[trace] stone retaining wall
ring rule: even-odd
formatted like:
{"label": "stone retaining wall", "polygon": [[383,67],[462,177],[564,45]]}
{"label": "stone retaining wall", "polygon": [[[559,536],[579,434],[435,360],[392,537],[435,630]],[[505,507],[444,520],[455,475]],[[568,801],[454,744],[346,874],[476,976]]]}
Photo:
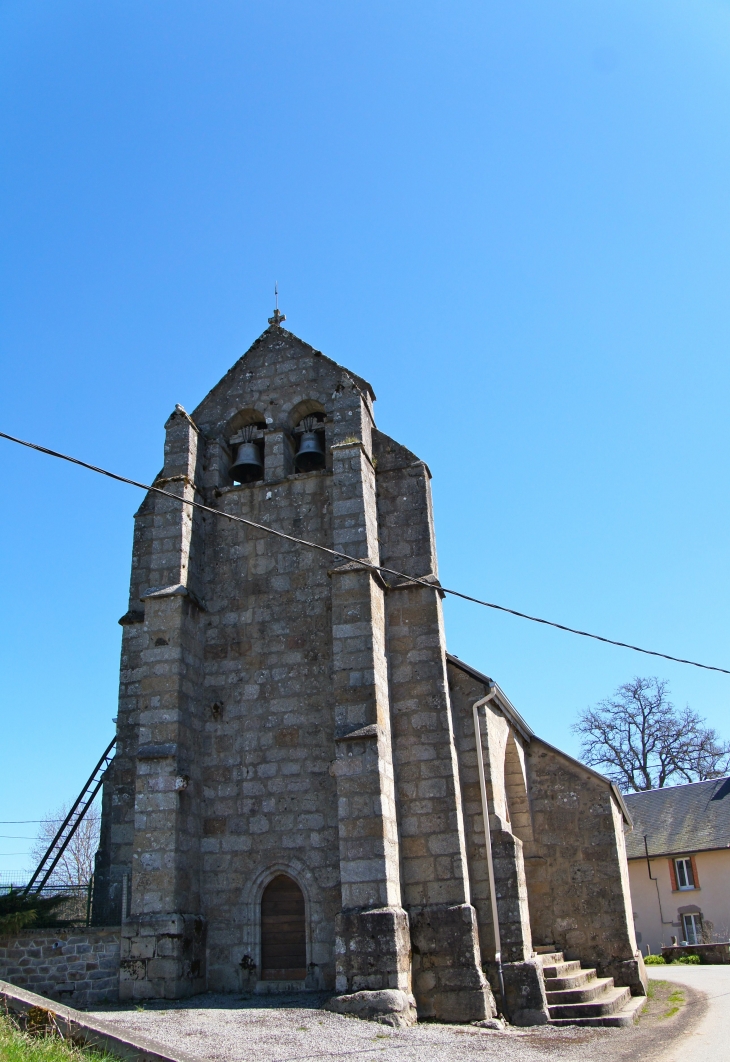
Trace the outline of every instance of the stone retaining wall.
{"label": "stone retaining wall", "polygon": [[119,988],[120,938],[119,928],[85,928],[24,930],[17,934],[0,938],[0,979],[77,1008],[91,1007],[97,1004],[117,1000]]}
{"label": "stone retaining wall", "polygon": [[726,942],[720,943],[663,947],[661,952],[662,956],[668,963],[687,955],[695,955],[699,956],[702,964],[730,964],[730,943]]}

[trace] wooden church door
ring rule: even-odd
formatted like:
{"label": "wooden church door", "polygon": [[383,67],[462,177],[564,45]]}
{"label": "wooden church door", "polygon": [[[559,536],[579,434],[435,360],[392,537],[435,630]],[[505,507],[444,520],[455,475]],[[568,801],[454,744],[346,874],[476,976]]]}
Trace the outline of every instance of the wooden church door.
{"label": "wooden church door", "polygon": [[306,950],[305,909],[303,893],[294,880],[282,874],[275,877],[265,888],[261,902],[261,930],[262,980],[303,980],[306,976]]}

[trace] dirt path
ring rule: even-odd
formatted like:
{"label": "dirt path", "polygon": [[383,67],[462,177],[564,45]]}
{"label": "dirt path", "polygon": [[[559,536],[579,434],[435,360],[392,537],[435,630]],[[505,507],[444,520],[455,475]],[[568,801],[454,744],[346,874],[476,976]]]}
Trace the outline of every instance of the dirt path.
{"label": "dirt path", "polygon": [[680,1043],[670,1044],[661,1056],[661,1062],[725,1062],[730,1059],[730,966],[670,966],[665,968],[657,967],[650,968],[650,978],[662,978],[678,989],[688,992],[701,992],[704,1005],[702,1019],[695,1022],[689,1036]]}

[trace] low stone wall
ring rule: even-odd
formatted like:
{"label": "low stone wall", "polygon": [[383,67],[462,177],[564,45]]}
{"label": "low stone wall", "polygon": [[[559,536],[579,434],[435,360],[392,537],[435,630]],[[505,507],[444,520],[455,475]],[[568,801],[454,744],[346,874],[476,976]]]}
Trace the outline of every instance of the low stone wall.
{"label": "low stone wall", "polygon": [[662,947],[662,955],[668,963],[687,955],[695,955],[699,956],[702,964],[730,964],[730,942],[710,944]]}
{"label": "low stone wall", "polygon": [[0,937],[0,979],[76,1008],[91,1007],[99,1003],[117,1001],[119,992],[120,930],[116,928],[90,928],[24,930],[10,937]]}
{"label": "low stone wall", "polygon": [[51,1032],[62,1037],[77,1046],[86,1046],[108,1054],[126,1062],[201,1062],[178,1049],[172,1050],[133,1031],[129,1031],[95,1017],[88,1016],[70,1007],[55,1002],[51,1004],[42,996],[0,980],[0,1013],[8,1012],[21,1027],[32,1033]]}

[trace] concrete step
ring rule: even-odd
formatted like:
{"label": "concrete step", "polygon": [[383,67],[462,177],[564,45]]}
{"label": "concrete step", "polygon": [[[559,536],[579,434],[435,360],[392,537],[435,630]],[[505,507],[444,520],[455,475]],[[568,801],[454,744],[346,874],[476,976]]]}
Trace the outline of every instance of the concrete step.
{"label": "concrete step", "polygon": [[544,965],[557,962],[564,962],[565,958],[562,952],[558,952],[557,948],[542,951],[537,947],[532,949],[535,958]]}
{"label": "concrete step", "polygon": [[564,961],[563,953],[558,951],[550,951],[552,952],[535,953],[535,958],[542,966],[559,964]]}
{"label": "concrete step", "polygon": [[625,1027],[633,1025],[636,1021],[640,1013],[647,1004],[647,997],[641,996],[631,997],[619,1011],[611,1014],[592,1017],[588,1016],[573,1018],[559,1018],[551,1019],[550,1024],[557,1026],[568,1026],[572,1025],[598,1027]]}
{"label": "concrete step", "polygon": [[615,1014],[623,1008],[632,997],[628,987],[611,987],[605,990],[600,997],[594,1001],[548,1005],[550,1018],[554,1020],[565,1019],[571,1019],[571,1023],[575,1023],[575,1019],[592,1018],[603,1018]]}
{"label": "concrete step", "polygon": [[549,1005],[592,1002],[604,996],[607,990],[615,987],[613,978],[594,978],[584,985],[558,990],[553,990],[550,982],[546,982],[546,994]]}
{"label": "concrete step", "polygon": [[545,978],[565,977],[581,971],[581,963],[577,960],[572,960],[546,964],[543,965],[543,973]]}
{"label": "concrete step", "polygon": [[533,950],[536,955],[551,954],[561,954],[556,948],[554,944],[548,945],[537,945],[533,947]]}
{"label": "concrete step", "polygon": [[596,970],[591,968],[586,969],[582,969],[578,972],[565,977],[545,978],[545,987],[548,992],[553,991],[572,990],[570,989],[579,988],[593,981],[596,977]]}

